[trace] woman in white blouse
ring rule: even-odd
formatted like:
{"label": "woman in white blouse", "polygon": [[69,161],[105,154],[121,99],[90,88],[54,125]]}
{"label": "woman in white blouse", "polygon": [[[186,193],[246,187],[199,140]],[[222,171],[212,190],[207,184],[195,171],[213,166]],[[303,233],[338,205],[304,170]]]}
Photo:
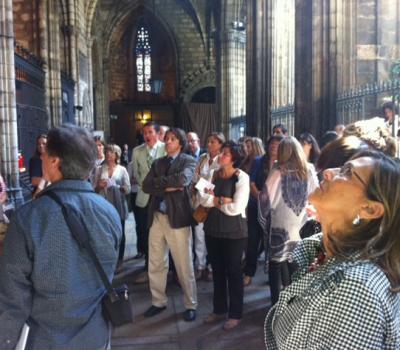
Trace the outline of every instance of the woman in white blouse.
{"label": "woman in white blouse", "polygon": [[[219,132],[214,132],[209,134],[207,140],[207,153],[200,156],[199,162],[196,168],[192,182],[195,184],[202,178],[208,181],[212,180],[213,173],[220,168],[219,162],[218,162],[222,144],[225,142],[225,138],[223,134]],[[206,248],[204,227],[203,223],[198,223],[194,228],[194,241],[196,261],[195,259],[196,267],[196,279],[199,279],[203,277],[208,280],[212,280],[212,271],[206,271],[206,266],[207,262],[206,260],[207,252]],[[200,205],[200,196],[199,192],[196,192],[193,201],[193,206],[195,210]]]}
{"label": "woman in white blouse", "polygon": [[97,168],[95,178],[94,185],[95,191],[101,195],[114,205],[120,216],[123,233],[119,253],[119,262],[122,263],[125,249],[125,221],[129,214],[125,195],[129,193],[131,188],[129,176],[126,168],[120,165],[119,164],[121,154],[121,150],[119,146],[114,144],[108,144],[105,149],[105,162],[101,166]]}
{"label": "woman in white blouse", "polygon": [[247,243],[247,233],[246,210],[250,192],[249,177],[244,171],[237,169],[243,157],[239,145],[232,141],[228,141],[222,145],[222,152],[219,158],[220,170],[216,171],[213,177],[214,190],[208,190],[202,197],[201,204],[211,208],[204,224],[207,249],[213,272],[214,293],[213,298],[213,312],[205,318],[204,323],[211,323],[228,318],[223,326],[226,331],[236,327],[242,318],[243,304],[243,279],[241,265],[241,259]]}
{"label": "woman in white blouse", "polygon": [[277,302],[281,288],[290,284],[291,266],[289,262],[289,257],[300,240],[299,230],[307,220],[306,208],[308,195],[318,186],[318,180],[313,166],[307,163],[304,152],[299,142],[293,137],[286,137],[280,142],[278,150],[278,166],[270,172],[264,188],[259,197],[259,220],[262,227],[268,230],[265,224],[269,213],[271,214],[271,221],[269,230],[264,237],[270,238],[265,242],[266,250],[266,260],[269,264],[269,280],[271,292],[271,301],[272,305]]}

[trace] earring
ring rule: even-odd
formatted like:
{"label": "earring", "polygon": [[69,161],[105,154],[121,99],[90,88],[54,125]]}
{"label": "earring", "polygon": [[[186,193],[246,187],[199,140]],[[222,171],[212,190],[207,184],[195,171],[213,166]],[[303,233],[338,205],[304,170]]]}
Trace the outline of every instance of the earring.
{"label": "earring", "polygon": [[353,226],[359,226],[361,223],[361,219],[358,213],[357,215],[353,221],[352,222]]}

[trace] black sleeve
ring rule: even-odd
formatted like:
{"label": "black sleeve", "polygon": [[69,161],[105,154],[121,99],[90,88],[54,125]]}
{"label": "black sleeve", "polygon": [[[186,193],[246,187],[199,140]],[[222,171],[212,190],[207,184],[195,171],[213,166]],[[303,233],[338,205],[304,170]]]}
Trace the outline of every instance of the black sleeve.
{"label": "black sleeve", "polygon": [[34,157],[30,159],[29,164],[29,173],[31,180],[32,178],[33,177],[42,177],[42,162],[40,158]]}

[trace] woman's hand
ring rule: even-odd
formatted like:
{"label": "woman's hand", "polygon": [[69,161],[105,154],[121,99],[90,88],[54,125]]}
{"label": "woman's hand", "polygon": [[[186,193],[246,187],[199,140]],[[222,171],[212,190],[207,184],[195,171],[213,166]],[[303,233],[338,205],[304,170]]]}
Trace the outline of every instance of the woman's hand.
{"label": "woman's hand", "polygon": [[107,180],[103,179],[100,179],[97,184],[96,188],[95,189],[96,192],[100,192],[102,190],[107,187]]}
{"label": "woman's hand", "polygon": [[215,196],[214,191],[211,189],[205,188],[204,191],[204,193],[214,196]]}
{"label": "woman's hand", "polygon": [[102,189],[106,188],[107,186],[107,180],[105,179],[101,179],[100,181],[99,179],[98,186],[99,187]]}
{"label": "woman's hand", "polygon": [[233,202],[233,198],[227,197],[222,197],[223,199],[223,204],[229,204]]}
{"label": "woman's hand", "polygon": [[220,207],[225,204],[229,204],[233,202],[233,199],[228,197],[224,197],[223,196],[219,197],[214,197],[214,206],[218,208],[222,208]]}

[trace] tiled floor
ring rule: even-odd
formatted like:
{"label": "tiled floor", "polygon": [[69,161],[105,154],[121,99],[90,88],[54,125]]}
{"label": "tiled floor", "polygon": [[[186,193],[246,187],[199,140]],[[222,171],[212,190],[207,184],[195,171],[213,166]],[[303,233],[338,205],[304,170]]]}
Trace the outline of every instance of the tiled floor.
{"label": "tiled floor", "polygon": [[[148,284],[133,284],[132,281],[143,263],[143,261],[130,260],[126,262],[124,272],[117,278],[128,283],[131,291],[131,304],[135,319],[133,324],[123,326],[113,331],[112,349],[125,350],[131,349],[140,350],[168,350],[178,349],[182,350],[219,349],[246,349],[251,350],[264,349],[263,340],[263,323],[269,303],[269,289],[266,283],[266,278],[260,265],[252,284],[245,289],[244,312],[242,323],[232,331],[222,331],[223,322],[212,325],[204,325],[202,321],[205,316],[212,311],[212,283],[203,281],[198,282],[198,313],[196,321],[187,323],[181,318],[184,310],[180,288],[176,283],[168,284],[167,291],[169,302],[167,310],[152,318],[147,319],[143,317],[143,313],[151,304],[151,299]],[[128,231],[132,232],[133,220],[128,220],[127,225],[127,251],[129,256],[134,255],[135,251],[134,235],[130,235]]]}

